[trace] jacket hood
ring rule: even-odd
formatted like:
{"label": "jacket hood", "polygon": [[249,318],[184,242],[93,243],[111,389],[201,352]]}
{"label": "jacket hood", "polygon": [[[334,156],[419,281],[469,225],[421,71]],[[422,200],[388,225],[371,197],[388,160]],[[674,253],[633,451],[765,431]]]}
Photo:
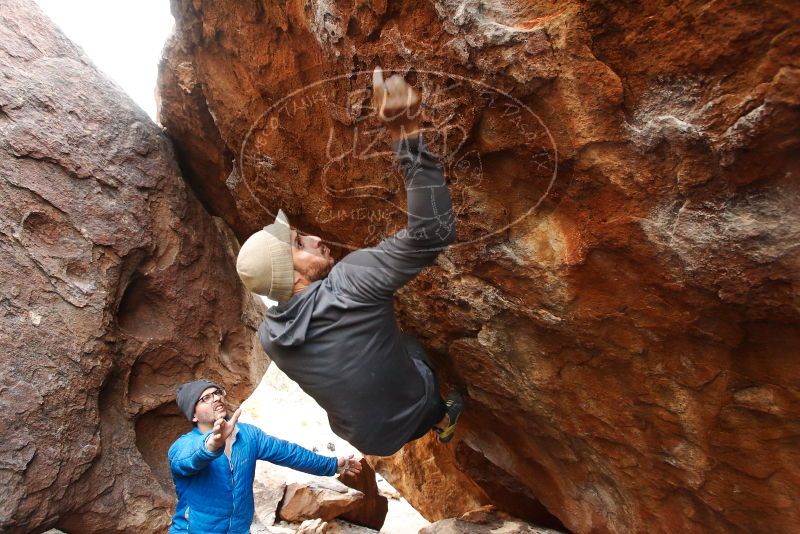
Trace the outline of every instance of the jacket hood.
{"label": "jacket hood", "polygon": [[294,295],[287,301],[272,307],[267,310],[265,322],[269,341],[282,346],[296,346],[305,342],[307,332],[313,312],[317,292],[322,280],[313,283],[301,292]]}

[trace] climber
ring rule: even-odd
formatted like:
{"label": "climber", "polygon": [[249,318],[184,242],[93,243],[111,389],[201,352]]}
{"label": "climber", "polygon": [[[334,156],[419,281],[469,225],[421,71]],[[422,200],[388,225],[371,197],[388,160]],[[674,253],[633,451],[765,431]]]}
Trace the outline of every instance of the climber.
{"label": "climber", "polygon": [[326,410],[332,430],[365,454],[389,455],[433,429],[441,442],[450,442],[463,407],[461,395],[453,391],[444,402],[440,395],[438,383],[421,343],[398,329],[393,310],[393,293],[434,262],[440,251],[455,240],[455,222],[449,193],[440,166],[427,149],[421,134],[418,115],[420,99],[416,91],[397,74],[384,81],[380,66],[373,73],[373,107],[390,132],[393,147],[406,177],[408,226],[374,247],[356,250],[335,264],[329,248],[317,237],[303,234],[292,228],[281,210],[273,223],[249,237],[242,246],[237,259],[237,271],[246,288],[280,303],[270,308],[258,331],[262,346],[275,364]]}
{"label": "climber", "polygon": [[224,389],[212,382],[202,379],[181,385],[177,391],[177,403],[180,410],[195,427],[176,440],[169,449],[168,456],[178,499],[169,533],[188,532],[245,534],[249,532],[254,512],[253,483],[255,474],[256,460],[263,460],[316,475],[329,476],[338,473],[357,475],[361,470],[361,464],[350,456],[338,458],[319,455],[295,444],[272,437],[255,426],[237,422],[241,412],[240,407],[228,418]]}

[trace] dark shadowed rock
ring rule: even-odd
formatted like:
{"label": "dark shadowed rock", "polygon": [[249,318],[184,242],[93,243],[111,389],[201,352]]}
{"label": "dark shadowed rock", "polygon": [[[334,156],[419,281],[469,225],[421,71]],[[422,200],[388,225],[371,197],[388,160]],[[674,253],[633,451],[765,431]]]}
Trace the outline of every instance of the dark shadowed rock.
{"label": "dark shadowed rock", "polygon": [[364,457],[360,461],[362,469],[358,475],[346,474],[339,475],[339,481],[349,487],[357,490],[364,494],[364,498],[358,507],[339,516],[341,519],[377,530],[381,530],[388,511],[388,499],[384,496],[379,494],[375,471]]}

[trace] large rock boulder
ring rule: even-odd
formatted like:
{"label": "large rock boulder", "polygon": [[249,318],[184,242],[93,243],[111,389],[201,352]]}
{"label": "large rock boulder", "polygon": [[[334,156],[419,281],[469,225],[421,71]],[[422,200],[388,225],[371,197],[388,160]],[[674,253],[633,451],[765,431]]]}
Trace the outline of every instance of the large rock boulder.
{"label": "large rock boulder", "polygon": [[283,477],[269,473],[262,473],[261,476],[257,476],[254,482],[254,515],[253,526],[265,529],[275,523],[277,515],[277,511],[283,499],[286,487],[286,482]]}
{"label": "large rock boulder", "polygon": [[360,462],[362,469],[358,475],[347,473],[339,474],[339,481],[349,487],[361,492],[365,496],[357,508],[340,515],[338,518],[379,531],[384,523],[388,510],[388,498],[380,494],[375,471],[365,458],[361,458]]}
{"label": "large rock boulder", "polygon": [[466,421],[454,441],[446,445],[439,443],[433,433],[407,445],[392,457],[370,457],[370,461],[419,512],[426,517],[437,519],[458,517],[466,510],[473,510],[492,503],[501,503],[503,510],[516,517],[523,518],[541,527],[563,528],[563,524],[547,510],[524,482],[486,459],[482,452],[473,448],[459,434],[470,434],[474,431]]}
{"label": "large rock boulder", "polygon": [[[405,73],[424,92],[427,138],[448,172],[458,217],[458,242],[397,297],[402,327],[420,334],[447,385],[465,390],[468,406],[455,444],[441,450],[416,445],[383,473],[406,479],[404,494],[415,505],[438,498],[428,480],[456,481],[465,508],[490,502],[507,511],[537,501],[573,532],[788,531],[800,522],[799,414],[800,272],[800,69],[800,9],[796,3],[562,2],[414,0],[402,3],[301,0],[257,2],[173,0],[178,29],[161,67],[162,121],[178,146],[199,195],[244,238],[283,207],[297,226],[337,243],[340,253],[375,242],[404,223],[402,186],[369,110],[369,72],[376,64]],[[424,513],[433,520],[445,517],[433,506]],[[470,509],[446,511],[452,517]]]}
{"label": "large rock boulder", "polygon": [[354,510],[364,500],[364,493],[348,487],[332,479],[320,479],[310,481],[290,483],[286,487],[284,495],[277,513],[281,519],[290,522],[300,522],[310,519],[321,519],[325,521],[338,517],[347,512]]}
{"label": "large rock boulder", "polygon": [[164,533],[175,501],[165,454],[169,443],[190,428],[173,403],[176,384],[204,375],[226,385],[235,403],[248,395],[267,365],[253,334],[261,306],[240,288],[234,268],[236,240],[223,222],[210,216],[181,179],[169,141],[154,124],[29,2],[2,0],[0,4],[0,193],[0,406],[2,410],[0,460],[0,532],[39,532],[52,525],[71,533]]}

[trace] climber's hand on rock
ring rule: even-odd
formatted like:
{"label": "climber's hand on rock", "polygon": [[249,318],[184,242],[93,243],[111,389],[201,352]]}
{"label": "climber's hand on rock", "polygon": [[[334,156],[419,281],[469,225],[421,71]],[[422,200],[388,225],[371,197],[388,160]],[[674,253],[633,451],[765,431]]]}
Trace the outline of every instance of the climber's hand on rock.
{"label": "climber's hand on rock", "polygon": [[225,445],[225,442],[232,433],[240,415],[242,410],[241,407],[236,410],[231,418],[227,422],[224,418],[220,418],[215,421],[214,426],[210,435],[206,440],[206,447],[210,452],[215,452]]}
{"label": "climber's hand on rock", "polygon": [[417,137],[419,133],[419,119],[420,97],[416,90],[406,82],[402,76],[395,74],[384,81],[382,69],[378,65],[373,72],[373,104],[379,118],[386,123],[394,140]]}
{"label": "climber's hand on rock", "polygon": [[361,472],[362,468],[360,460],[355,460],[352,454],[346,457],[342,457],[338,458],[337,467],[337,473],[341,475],[349,475],[356,476]]}

